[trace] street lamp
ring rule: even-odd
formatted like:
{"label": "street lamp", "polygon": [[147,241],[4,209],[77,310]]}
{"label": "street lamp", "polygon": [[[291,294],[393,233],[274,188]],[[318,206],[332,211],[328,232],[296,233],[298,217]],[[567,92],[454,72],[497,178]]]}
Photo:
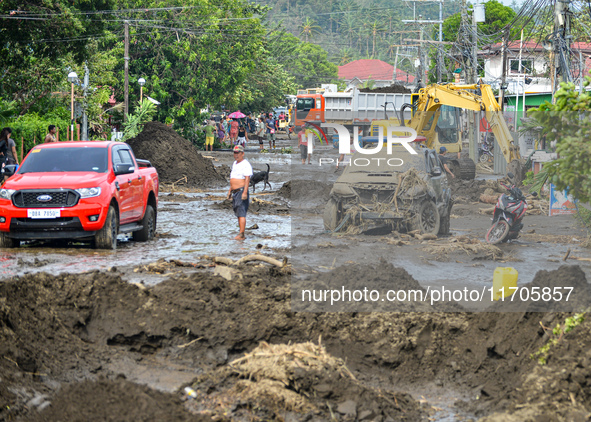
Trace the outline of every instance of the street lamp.
{"label": "street lamp", "polygon": [[73,142],[74,138],[74,84],[78,79],[77,73],[73,71],[68,74],[68,80],[71,84],[71,139]]}
{"label": "street lamp", "polygon": [[142,101],[143,97],[143,86],[144,86],[146,82],[144,78],[140,78],[138,79],[138,83],[140,86],[140,102]]}

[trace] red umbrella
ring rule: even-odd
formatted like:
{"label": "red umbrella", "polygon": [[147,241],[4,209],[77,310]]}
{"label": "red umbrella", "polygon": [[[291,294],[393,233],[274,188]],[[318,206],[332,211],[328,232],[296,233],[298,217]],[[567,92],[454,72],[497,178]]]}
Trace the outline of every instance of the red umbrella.
{"label": "red umbrella", "polygon": [[247,116],[239,111],[237,111],[232,113],[227,117],[233,118],[231,119],[237,118],[235,119],[244,118]]}

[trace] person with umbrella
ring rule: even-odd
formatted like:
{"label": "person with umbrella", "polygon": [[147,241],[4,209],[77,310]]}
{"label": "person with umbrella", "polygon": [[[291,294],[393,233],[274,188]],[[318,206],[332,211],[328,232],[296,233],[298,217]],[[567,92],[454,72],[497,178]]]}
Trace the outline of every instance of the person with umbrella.
{"label": "person with umbrella", "polygon": [[246,117],[244,114],[239,111],[237,111],[232,113],[228,116],[233,120],[231,124],[230,125],[230,139],[233,145],[237,145],[237,141],[239,126],[240,126],[238,120],[239,119]]}

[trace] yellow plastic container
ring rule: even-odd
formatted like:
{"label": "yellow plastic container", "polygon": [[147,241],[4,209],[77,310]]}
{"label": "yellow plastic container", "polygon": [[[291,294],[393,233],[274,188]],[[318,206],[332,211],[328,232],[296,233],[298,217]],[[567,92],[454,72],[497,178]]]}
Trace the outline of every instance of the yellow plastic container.
{"label": "yellow plastic container", "polygon": [[497,267],[494,272],[493,277],[493,297],[494,301],[502,299],[503,295],[505,299],[509,298],[516,290],[514,289],[510,289],[510,287],[516,288],[518,279],[518,271],[511,267]]}

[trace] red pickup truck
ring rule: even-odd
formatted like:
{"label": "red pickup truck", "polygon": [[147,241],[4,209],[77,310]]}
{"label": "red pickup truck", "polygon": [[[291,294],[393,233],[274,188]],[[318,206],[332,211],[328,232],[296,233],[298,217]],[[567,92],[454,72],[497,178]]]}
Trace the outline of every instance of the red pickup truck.
{"label": "red pickup truck", "polygon": [[147,241],[155,237],[159,183],[157,172],[148,161],[136,159],[129,145],[121,142],[62,142],[45,144],[34,147],[28,154],[16,172],[14,165],[7,165],[3,174],[11,176],[0,189],[0,248],[18,247],[21,240],[66,239],[91,240],[98,249],[116,249],[118,233],[133,233],[134,240]]}

